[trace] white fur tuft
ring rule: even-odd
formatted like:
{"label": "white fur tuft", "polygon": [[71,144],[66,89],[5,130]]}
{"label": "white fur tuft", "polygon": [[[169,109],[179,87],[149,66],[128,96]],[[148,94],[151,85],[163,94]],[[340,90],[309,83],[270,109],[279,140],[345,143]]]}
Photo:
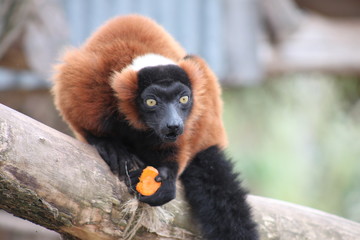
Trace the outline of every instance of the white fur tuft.
{"label": "white fur tuft", "polygon": [[142,68],[155,66],[164,65],[177,65],[174,61],[161,55],[155,54],[149,53],[151,54],[148,54],[136,57],[133,61],[129,68],[135,71],[138,71],[142,69]]}

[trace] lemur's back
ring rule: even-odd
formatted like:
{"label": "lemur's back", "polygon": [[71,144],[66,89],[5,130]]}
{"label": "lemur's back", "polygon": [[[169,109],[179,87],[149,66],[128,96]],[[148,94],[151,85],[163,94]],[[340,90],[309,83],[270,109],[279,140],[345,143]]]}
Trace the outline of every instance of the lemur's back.
{"label": "lemur's back", "polygon": [[110,20],[97,31],[93,36],[88,39],[84,46],[84,49],[92,51],[104,51],[111,49],[109,53],[116,55],[118,60],[122,57],[127,58],[123,60],[128,64],[130,64],[132,59],[139,55],[143,55],[147,53],[155,53],[167,57],[176,61],[185,56],[185,52],[181,46],[160,26],[150,19],[137,15],[131,15],[124,17],[118,17]]}

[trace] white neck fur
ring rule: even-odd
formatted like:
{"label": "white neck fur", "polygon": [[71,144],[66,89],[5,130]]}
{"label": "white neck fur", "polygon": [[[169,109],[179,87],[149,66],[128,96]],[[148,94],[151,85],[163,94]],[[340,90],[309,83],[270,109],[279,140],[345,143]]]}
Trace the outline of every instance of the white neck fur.
{"label": "white neck fur", "polygon": [[139,56],[133,59],[132,64],[128,67],[131,69],[135,71],[138,71],[146,67],[150,67],[162,65],[177,65],[174,61],[170,59],[165,57],[158,54],[149,53],[141,56]]}

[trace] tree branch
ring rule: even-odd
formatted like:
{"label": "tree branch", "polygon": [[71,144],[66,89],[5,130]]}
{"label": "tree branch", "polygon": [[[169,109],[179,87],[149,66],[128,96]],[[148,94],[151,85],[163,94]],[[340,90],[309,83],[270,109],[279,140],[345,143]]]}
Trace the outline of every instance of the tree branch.
{"label": "tree branch", "polygon": [[[178,194],[178,199],[165,206],[165,211],[159,207],[153,208],[143,204],[139,204],[127,191],[126,186],[115,177],[109,170],[107,166],[92,147],[50,128],[0,104],[0,208],[52,230],[57,231],[68,239],[106,239],[122,239],[131,238],[133,234],[135,239],[199,239],[199,233],[191,219],[189,208],[183,200],[182,194]],[[262,239],[331,239],[356,239],[360,234],[360,224],[314,210],[264,198],[250,196],[249,200],[254,209],[254,214],[259,225]],[[173,213],[174,221],[165,221],[171,217],[167,212]]]}

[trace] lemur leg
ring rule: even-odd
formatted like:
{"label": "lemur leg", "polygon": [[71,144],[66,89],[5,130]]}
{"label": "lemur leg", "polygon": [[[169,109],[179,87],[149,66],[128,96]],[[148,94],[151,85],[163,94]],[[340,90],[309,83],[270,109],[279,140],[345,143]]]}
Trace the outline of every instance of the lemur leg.
{"label": "lemur leg", "polygon": [[254,240],[259,238],[256,229],[256,224],[252,221],[250,208],[246,201],[246,192],[240,187],[240,183],[237,179],[237,175],[233,171],[232,164],[227,160],[223,152],[218,147],[214,146],[199,153],[188,166],[180,177],[184,185],[186,197],[192,208],[195,217],[201,225],[201,227],[205,239],[210,240]]}

